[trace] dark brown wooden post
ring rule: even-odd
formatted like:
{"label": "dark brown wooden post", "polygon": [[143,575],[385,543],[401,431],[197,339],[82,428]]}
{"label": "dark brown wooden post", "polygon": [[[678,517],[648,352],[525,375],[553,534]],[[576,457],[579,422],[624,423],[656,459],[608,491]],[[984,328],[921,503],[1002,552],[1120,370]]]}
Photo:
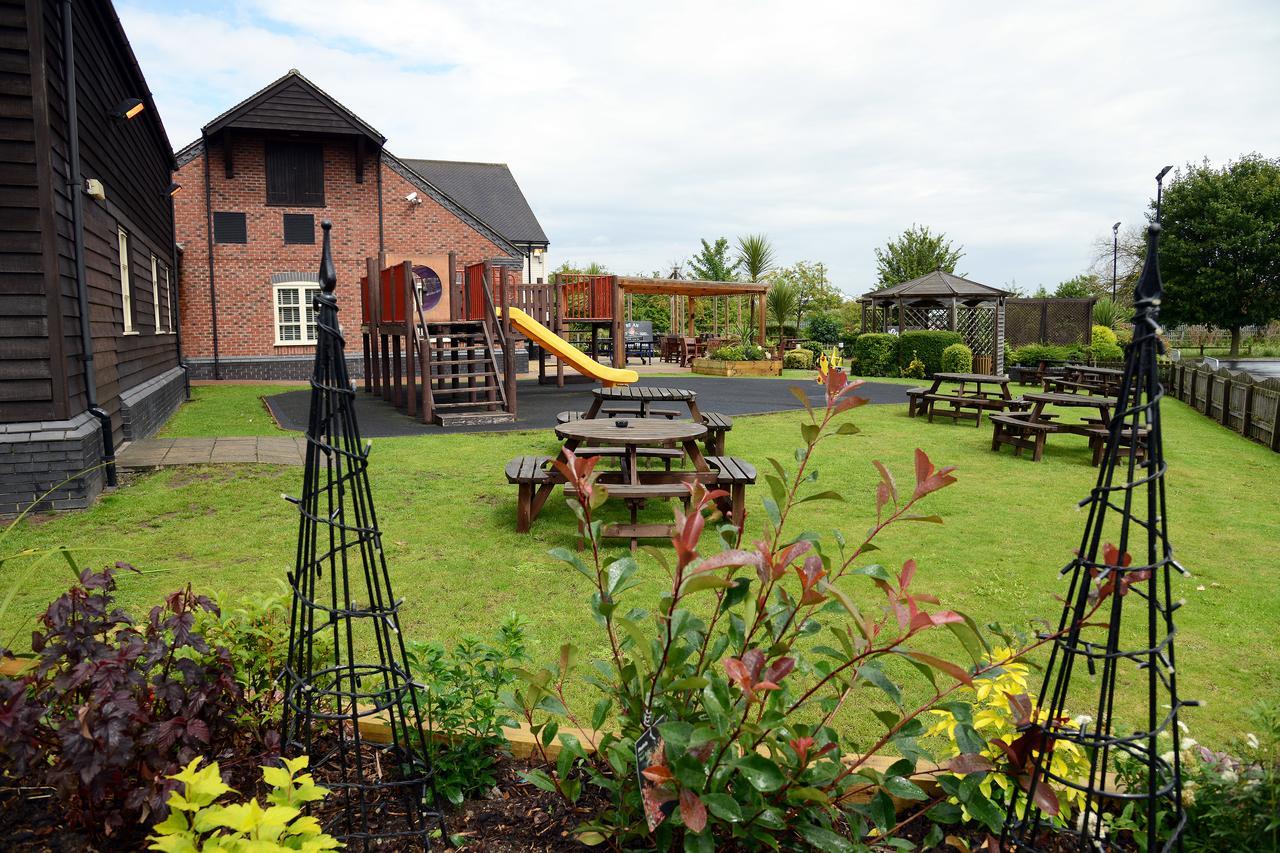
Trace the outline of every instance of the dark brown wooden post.
{"label": "dark brown wooden post", "polygon": [[[563,289],[558,273],[553,279],[553,291],[555,302],[555,319],[553,329],[556,335],[562,335],[564,326],[564,296]],[[564,360],[556,356],[557,387],[565,387]]]}
{"label": "dark brown wooden post", "polygon": [[1249,437],[1253,421],[1253,414],[1254,394],[1256,383],[1251,379],[1245,387],[1242,416],[1241,434],[1247,438]]}
{"label": "dark brown wooden post", "polygon": [[614,275],[611,279],[612,311],[612,339],[613,363],[616,368],[626,368],[625,315],[625,295],[618,276]]}
{"label": "dark brown wooden post", "polygon": [[765,341],[766,327],[766,307],[765,294],[756,293],[752,298],[752,303],[757,316],[758,330],[758,341],[759,345],[763,346]]}
{"label": "dark brown wooden post", "polygon": [[417,329],[413,282],[412,263],[406,259],[401,265],[401,274],[404,285],[403,301],[405,328],[405,363],[407,410],[410,417],[415,417],[418,411],[417,390],[415,384],[415,360],[421,356],[415,356],[415,344],[417,340]]}
{"label": "dark brown wooden post", "polygon": [[383,354],[380,348],[380,333],[379,329],[380,311],[380,284],[376,259],[372,257],[366,257],[366,272],[369,282],[369,318],[368,329],[372,368],[371,375],[366,375],[366,390],[380,392],[382,361]]}
{"label": "dark brown wooden post", "polygon": [[449,318],[453,322],[461,319],[462,303],[462,292],[459,267],[458,266],[458,256],[456,251],[449,251],[448,258]]}
{"label": "dark brown wooden post", "polygon": [[514,344],[514,336],[511,325],[508,295],[508,285],[514,285],[514,271],[509,269],[500,270],[500,274],[505,280],[501,289],[502,332],[504,360],[504,380],[507,409],[514,417],[517,413],[516,380]]}
{"label": "dark brown wooden post", "polygon": [[1233,382],[1230,377],[1224,377],[1223,380],[1222,402],[1220,423],[1230,429],[1231,396],[1233,392]]}

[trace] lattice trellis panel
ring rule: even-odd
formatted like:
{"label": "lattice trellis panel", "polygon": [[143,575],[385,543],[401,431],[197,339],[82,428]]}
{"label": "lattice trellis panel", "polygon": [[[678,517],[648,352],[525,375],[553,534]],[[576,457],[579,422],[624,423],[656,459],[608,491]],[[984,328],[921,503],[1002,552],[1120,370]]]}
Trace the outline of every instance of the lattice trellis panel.
{"label": "lattice trellis panel", "polygon": [[902,311],[903,315],[902,330],[947,330],[950,326],[949,310],[945,309],[904,307]]}
{"label": "lattice trellis panel", "polygon": [[1042,307],[1039,300],[1011,300],[1006,302],[1005,322],[1006,326],[1005,335],[1007,344],[1012,347],[1041,342],[1041,333]]}
{"label": "lattice trellis panel", "polygon": [[997,309],[993,307],[962,307],[957,310],[957,326],[956,331],[960,333],[965,343],[976,356],[988,356],[994,353],[995,322]]}
{"label": "lattice trellis panel", "polygon": [[1013,347],[1036,343],[1066,345],[1089,342],[1091,336],[1093,299],[1046,298],[1042,299],[1009,299],[1006,304],[1006,342]]}

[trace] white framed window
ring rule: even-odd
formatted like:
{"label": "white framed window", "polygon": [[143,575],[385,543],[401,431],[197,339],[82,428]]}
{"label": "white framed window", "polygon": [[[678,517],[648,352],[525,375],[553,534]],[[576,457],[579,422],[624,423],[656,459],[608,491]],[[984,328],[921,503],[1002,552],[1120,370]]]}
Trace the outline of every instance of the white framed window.
{"label": "white framed window", "polygon": [[158,263],[155,254],[150,254],[150,265],[153,303],[153,317],[154,321],[153,330],[153,334],[159,334],[163,331],[161,327],[160,294],[158,270]]}
{"label": "white framed window", "polygon": [[171,286],[170,271],[169,266],[164,266],[164,291],[166,295],[166,301],[168,321],[167,330],[170,333],[174,333],[177,325],[177,295],[173,290]]}
{"label": "white framed window", "polygon": [[136,334],[133,321],[133,310],[131,292],[128,233],[118,225],[119,267],[121,284],[124,334]]}
{"label": "white framed window", "polygon": [[320,288],[317,282],[283,282],[274,285],[275,345],[280,346],[313,344],[317,339],[316,320],[313,304],[313,298]]}

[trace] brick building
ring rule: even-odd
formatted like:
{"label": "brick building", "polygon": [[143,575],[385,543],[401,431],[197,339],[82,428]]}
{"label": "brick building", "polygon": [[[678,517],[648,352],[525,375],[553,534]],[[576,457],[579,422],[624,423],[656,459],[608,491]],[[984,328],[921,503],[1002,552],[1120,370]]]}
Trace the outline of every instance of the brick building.
{"label": "brick building", "polygon": [[[310,322],[310,292],[317,284],[319,222],[331,219],[341,315],[349,327],[355,326],[366,257],[385,258],[387,265],[411,259],[416,269],[446,281],[448,252],[456,252],[460,266],[498,257],[521,262],[527,282],[542,278],[547,239],[508,168],[501,164],[403,160],[386,151],[384,136],[293,69],[284,76],[207,124],[198,139],[177,153],[176,235],[182,253],[179,286],[183,352],[191,377],[229,379],[300,379],[309,375],[314,327]],[[348,353],[353,376],[362,370],[358,351]],[[447,313],[448,286],[435,310]]]}

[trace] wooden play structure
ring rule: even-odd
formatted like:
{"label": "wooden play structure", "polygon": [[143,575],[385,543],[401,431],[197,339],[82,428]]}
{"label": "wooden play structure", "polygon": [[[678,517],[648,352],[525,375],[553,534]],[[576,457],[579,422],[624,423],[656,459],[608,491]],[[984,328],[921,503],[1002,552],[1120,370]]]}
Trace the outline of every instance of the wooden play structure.
{"label": "wooden play structure", "polygon": [[[610,275],[557,275],[552,283],[520,283],[520,260],[499,258],[461,266],[456,253],[448,254],[448,274],[437,304],[424,306],[424,290],[409,260],[388,267],[372,258],[366,260],[367,273],[361,280],[361,326],[366,392],[380,395],[424,422],[449,425],[514,421],[517,413],[516,348],[523,341],[531,363],[537,358],[539,381],[564,386],[567,366],[576,374],[610,387],[637,382],[638,374],[626,368],[627,352],[625,330],[630,294],[668,295],[672,311],[684,308],[687,332],[692,335],[696,298],[747,297],[763,340],[766,284],[629,277]],[[590,356],[563,338],[570,328],[591,330]],[[613,367],[599,362],[601,329],[606,331]],[[549,374],[548,358],[554,361],[554,375]]]}

